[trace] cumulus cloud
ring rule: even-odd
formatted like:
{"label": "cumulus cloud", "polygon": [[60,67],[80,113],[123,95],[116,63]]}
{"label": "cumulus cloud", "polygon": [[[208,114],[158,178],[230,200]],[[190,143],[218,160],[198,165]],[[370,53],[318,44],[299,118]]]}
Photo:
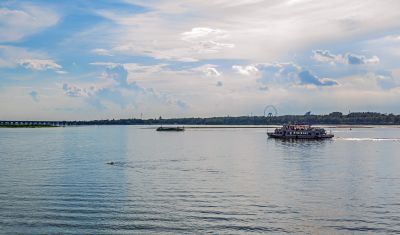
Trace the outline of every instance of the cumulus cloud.
{"label": "cumulus cloud", "polygon": [[42,71],[47,70],[53,70],[57,73],[62,74],[66,73],[61,65],[57,64],[54,60],[48,58],[48,57],[45,53],[38,51],[32,51],[25,48],[10,46],[0,45],[0,68],[13,68],[18,66],[18,65],[23,67],[27,69],[34,70]]}
{"label": "cumulus cloud", "polygon": [[131,87],[127,80],[127,76],[128,74],[127,70],[122,66],[124,65],[118,65],[114,67],[107,67],[105,73],[107,78],[114,80],[117,84],[117,86],[127,88]]}
{"label": "cumulus cloud", "polygon": [[289,82],[294,80],[294,79],[301,70],[300,66],[294,63],[289,62],[287,63],[262,63],[246,65],[244,66],[240,65],[236,65],[232,66],[233,71],[242,75],[249,76],[256,76],[260,77],[260,81],[268,83],[269,82],[280,83],[284,83]]}
{"label": "cumulus cloud", "polygon": [[257,69],[261,72],[264,78],[268,79],[269,76],[272,80],[278,81],[279,80],[284,81],[291,80],[302,70],[301,66],[291,62],[287,62],[285,63],[264,63],[256,64]]}
{"label": "cumulus cloud", "polygon": [[226,31],[219,29],[215,29],[204,27],[195,27],[189,31],[182,33],[181,39],[188,42],[192,44],[192,48],[196,51],[200,53],[210,53],[217,52],[222,49],[227,48],[233,48],[235,44],[221,42],[221,40],[224,40],[230,36]]}
{"label": "cumulus cloud", "polygon": [[[206,64],[201,66],[190,69],[195,72],[199,72],[203,74],[208,77],[218,77],[222,75],[222,74],[217,68],[218,66],[210,64]],[[189,72],[191,71],[186,71]]]}
{"label": "cumulus cloud", "polygon": [[6,8],[4,7],[0,8],[0,22],[2,22],[0,25],[0,42],[10,42],[17,41],[56,24],[60,18],[57,13],[50,9],[41,6],[37,6],[25,4],[21,7],[15,8]]}
{"label": "cumulus cloud", "polygon": [[206,27],[196,27],[194,28],[193,28],[189,31],[182,33],[182,40],[189,41],[200,41],[205,40],[210,38],[220,39],[227,38],[228,34],[224,30],[208,28]]}
{"label": "cumulus cloud", "polygon": [[261,78],[260,76],[259,82],[266,84],[271,84],[269,83],[287,86],[288,85],[292,85],[298,83],[298,75],[301,70],[301,67],[294,63],[289,62],[287,63],[264,63],[255,65],[260,72]]}
{"label": "cumulus cloud", "polygon": [[36,51],[32,51],[24,48],[12,46],[0,45],[0,68],[12,68],[18,66],[23,58],[27,58],[32,59],[36,58],[43,59],[47,57],[48,56],[44,53]]}
{"label": "cumulus cloud", "polygon": [[127,82],[150,80],[156,77],[161,77],[177,75],[196,75],[200,74],[209,77],[217,77],[222,76],[222,72],[220,72],[217,65],[210,64],[206,64],[191,68],[173,69],[167,64],[162,64],[146,65],[135,63],[129,63],[121,64],[110,62],[92,62],[91,65],[97,66],[101,66],[106,67],[106,73],[101,77],[106,78],[112,76],[112,71],[119,70],[122,74],[125,70],[127,74],[123,74],[120,76],[123,77],[127,76]]}
{"label": "cumulus cloud", "polygon": [[166,64],[146,65],[144,65],[136,63],[127,63],[123,65],[124,67],[128,72],[128,79],[132,81],[135,81],[144,79],[148,79],[153,76],[157,76],[157,74],[164,72],[168,72],[169,70]]}
{"label": "cumulus cloud", "polygon": [[93,86],[82,86],[64,83],[62,87],[65,95],[74,98],[85,98],[86,102],[94,107],[98,110],[103,111],[108,108],[103,104],[103,101],[109,101],[120,106],[121,108],[125,108],[129,101],[123,95],[120,89],[116,86],[97,87]]}
{"label": "cumulus cloud", "polygon": [[54,70],[57,72],[61,74],[63,74],[66,72],[62,70],[62,66],[58,64],[54,61],[49,59],[21,59],[20,61],[19,59],[19,64],[24,67],[28,69],[35,70],[43,71],[46,70]]}
{"label": "cumulus cloud", "polygon": [[264,76],[277,77],[290,77],[295,73],[300,72],[298,71],[302,68],[300,66],[294,63],[289,62],[287,63],[261,63],[248,65],[244,66],[240,65],[233,65],[232,67],[233,71],[234,71],[242,75],[246,75],[248,76],[252,75],[263,74]]}
{"label": "cumulus cloud", "polygon": [[366,57],[362,55],[359,55],[348,53],[343,57],[345,58],[347,63],[352,65],[367,64],[378,64],[380,61],[378,57],[376,56],[374,56],[370,58],[366,58]]}
{"label": "cumulus cloud", "polygon": [[363,55],[359,55],[351,53],[339,54],[337,55],[333,54],[328,50],[313,50],[313,54],[312,58],[316,61],[322,62],[337,63],[342,63],[351,65],[372,64],[377,64],[381,61],[380,60],[377,56],[373,56],[369,58]]}
{"label": "cumulus cloud", "polygon": [[[290,62],[285,63],[261,63],[244,66],[236,65],[231,68],[237,73],[247,76],[253,75],[259,77],[258,81],[263,84],[288,85],[304,85],[327,86],[333,86],[338,84],[335,80],[327,78],[319,78],[313,74],[308,70],[304,69],[297,64]],[[262,87],[267,90],[269,87]]]}
{"label": "cumulus cloud", "polygon": [[98,110],[103,111],[107,110],[107,106],[103,103],[106,101],[117,105],[123,109],[127,106],[130,102],[128,98],[124,96],[122,90],[117,87],[119,86],[109,86],[111,85],[100,87],[96,87],[92,85],[88,86],[82,85],[76,85],[64,83],[62,87],[65,95],[74,98],[84,98],[86,102]]}
{"label": "cumulus cloud", "polygon": [[232,68],[234,71],[242,75],[254,75],[258,73],[259,71],[256,66],[257,65],[246,65],[248,66],[233,65]]}
{"label": "cumulus cloud", "polygon": [[311,85],[322,86],[330,86],[337,85],[339,84],[335,81],[334,80],[325,78],[326,79],[321,79],[316,76],[309,71],[308,70],[304,70],[299,73],[298,76],[300,80],[300,84],[304,85],[313,84]]}
{"label": "cumulus cloud", "polygon": [[341,56],[336,55],[332,54],[329,50],[313,50],[313,54],[312,58],[316,61],[323,62],[335,62],[340,61],[342,60]]}
{"label": "cumulus cloud", "polygon": [[221,76],[221,74],[216,68],[212,67],[208,67],[207,69],[206,67],[205,73],[207,76],[216,77]]}
{"label": "cumulus cloud", "polygon": [[[136,81],[127,79],[130,72],[136,72],[144,74],[149,73],[153,69],[152,66],[148,66],[136,64],[122,64],[107,62],[95,62],[90,65],[103,66],[105,70],[101,77],[106,83],[98,87],[90,86],[81,86],[77,85],[63,84],[63,89],[66,96],[73,97],[84,97],[88,103],[100,111],[107,110],[106,102],[110,102],[117,105],[121,108],[124,109],[130,105],[135,105],[138,98],[143,97],[140,99],[149,99],[159,103],[176,106],[182,109],[185,109],[190,106],[182,100],[174,98],[172,95],[158,91],[153,88],[145,88],[139,85]],[[160,67],[156,70],[160,69],[164,65],[160,65]]]}
{"label": "cumulus cloud", "polygon": [[96,88],[93,86],[92,86],[88,88],[82,88],[78,86],[74,85],[69,85],[71,84],[64,83],[62,87],[63,90],[65,94],[66,95],[70,97],[87,97],[91,96],[96,93]]}
{"label": "cumulus cloud", "polygon": [[385,90],[389,90],[394,89],[400,87],[400,77],[390,71],[378,71],[380,72],[372,73],[368,74],[368,76],[376,81],[377,85],[381,88]]}
{"label": "cumulus cloud", "polygon": [[184,101],[179,99],[177,99],[172,96],[168,94],[164,93],[158,91],[153,88],[147,88],[146,90],[145,88],[145,93],[151,98],[155,99],[159,102],[169,105],[172,105],[177,106],[182,109],[186,109],[190,106]]}

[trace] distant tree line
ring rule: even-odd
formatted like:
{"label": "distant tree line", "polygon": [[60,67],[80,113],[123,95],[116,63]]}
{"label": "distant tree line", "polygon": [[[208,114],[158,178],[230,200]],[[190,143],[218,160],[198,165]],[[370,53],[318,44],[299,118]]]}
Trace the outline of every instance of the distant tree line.
{"label": "distant tree line", "polygon": [[307,115],[294,115],[272,116],[269,117],[261,116],[217,117],[199,118],[194,117],[190,118],[173,118],[165,119],[161,118],[151,119],[135,119],[103,120],[81,121],[71,121],[63,122],[67,125],[164,125],[168,125],[172,124],[179,125],[279,125],[291,123],[292,124],[349,124],[358,125],[362,124],[367,125],[400,125],[400,115],[376,113],[377,112],[355,112],[344,115],[340,112],[333,112],[326,115],[315,115],[311,114]]}

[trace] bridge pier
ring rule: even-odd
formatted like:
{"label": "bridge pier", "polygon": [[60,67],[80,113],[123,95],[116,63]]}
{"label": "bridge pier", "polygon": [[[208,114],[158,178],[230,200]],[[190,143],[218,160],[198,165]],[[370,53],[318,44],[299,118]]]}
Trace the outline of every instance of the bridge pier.
{"label": "bridge pier", "polygon": [[5,126],[14,125],[23,126],[21,125],[30,126],[46,125],[53,126],[66,126],[70,125],[70,123],[66,121],[14,121],[0,120],[0,126]]}

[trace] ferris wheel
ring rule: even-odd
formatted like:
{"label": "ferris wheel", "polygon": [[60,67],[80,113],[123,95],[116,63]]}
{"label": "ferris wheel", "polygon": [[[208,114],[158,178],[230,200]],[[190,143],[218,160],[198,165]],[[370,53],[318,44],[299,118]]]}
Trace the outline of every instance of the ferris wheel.
{"label": "ferris wheel", "polygon": [[278,112],[276,107],[272,105],[267,105],[264,109],[264,116],[271,117],[277,116]]}

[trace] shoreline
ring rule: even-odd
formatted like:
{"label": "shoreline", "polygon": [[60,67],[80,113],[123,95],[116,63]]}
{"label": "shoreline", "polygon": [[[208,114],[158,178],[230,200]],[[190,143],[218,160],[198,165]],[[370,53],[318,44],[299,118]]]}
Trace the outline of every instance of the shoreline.
{"label": "shoreline", "polygon": [[[183,127],[186,129],[256,129],[275,128],[283,126],[281,125],[198,125],[172,124],[162,125],[168,127]],[[147,128],[152,129],[156,128],[160,126],[159,124],[139,125],[134,125],[125,124],[117,125],[110,125],[104,124],[106,125],[67,125],[63,126],[45,125],[0,125],[0,128],[46,128],[69,127],[82,127],[97,126],[95,127],[102,126],[139,126]],[[342,125],[326,124],[319,125],[321,124],[311,125],[315,127],[332,128],[340,129],[344,129],[375,128],[383,128],[387,127],[394,128],[400,128],[400,125],[384,125],[380,124],[372,125]]]}
{"label": "shoreline", "polygon": [[[249,125],[242,125],[222,126],[217,126],[219,125],[213,126],[210,125],[206,126],[200,126],[202,125],[196,126],[175,125],[164,125],[167,126],[181,126],[185,128],[186,129],[231,129],[238,128],[236,129],[245,128],[275,128],[283,126],[281,125],[270,125],[266,126],[260,125],[261,126]],[[400,128],[400,126],[398,125],[311,125],[316,127],[333,128],[341,129],[358,128],[372,128],[385,127]]]}

